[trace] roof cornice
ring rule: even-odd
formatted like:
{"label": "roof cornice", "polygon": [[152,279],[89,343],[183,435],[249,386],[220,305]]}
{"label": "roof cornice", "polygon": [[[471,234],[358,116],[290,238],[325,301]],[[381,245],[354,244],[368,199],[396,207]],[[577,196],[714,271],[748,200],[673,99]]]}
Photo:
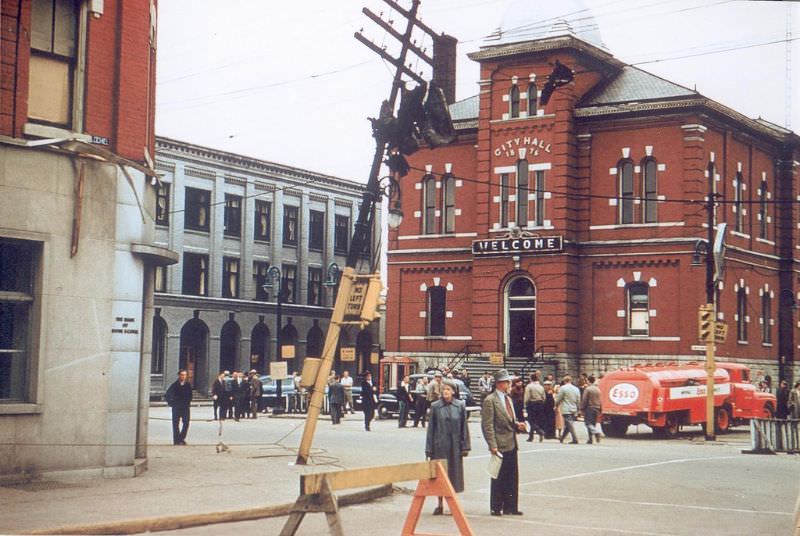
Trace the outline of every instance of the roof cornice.
{"label": "roof cornice", "polygon": [[625,64],[618,60],[610,53],[581,39],[571,35],[553,37],[500,45],[491,45],[483,47],[478,51],[469,53],[468,57],[475,61],[481,61],[542,52],[549,52],[562,49],[573,49],[592,57],[613,67],[621,69]]}
{"label": "roof cornice", "polygon": [[367,188],[364,184],[354,181],[299,168],[258,159],[160,136],[156,136],[156,148],[157,156],[167,157],[172,156],[177,158],[188,157],[211,164],[215,163],[229,166],[240,170],[245,169],[262,174],[267,174],[284,179],[292,179],[302,182],[313,181],[314,183],[348,189],[361,193]]}
{"label": "roof cornice", "polygon": [[608,104],[575,108],[575,118],[590,118],[606,116],[615,116],[654,111],[684,110],[694,108],[702,108],[720,115],[726,118],[741,124],[755,133],[769,138],[780,143],[800,143],[800,137],[791,132],[787,133],[771,128],[756,120],[748,117],[726,106],[704,97],[639,102]]}

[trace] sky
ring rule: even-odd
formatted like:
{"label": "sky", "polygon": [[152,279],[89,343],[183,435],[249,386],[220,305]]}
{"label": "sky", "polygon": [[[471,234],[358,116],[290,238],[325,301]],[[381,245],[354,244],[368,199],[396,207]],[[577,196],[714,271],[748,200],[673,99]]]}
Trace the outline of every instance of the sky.
{"label": "sky", "polygon": [[[159,5],[156,134],[365,183],[375,148],[367,118],[377,116],[381,101],[389,96],[393,68],[355,39],[353,33],[363,28],[364,35],[392,53],[394,39],[360,12],[363,6],[392,20],[399,30],[405,19],[393,12],[383,0],[225,0],[160,0]],[[800,132],[800,74],[800,2],[729,0],[586,0],[582,3],[592,12],[607,50],[620,60],[690,88],[753,118],[759,116]],[[541,0],[421,0],[420,17],[432,29],[459,38],[457,100],[478,94],[478,65],[465,55],[480,48],[486,36],[505,21],[505,27],[524,24],[530,15],[547,19],[561,15],[577,29],[589,29],[587,15],[570,6],[580,0],[545,2]],[[787,107],[787,19],[791,20],[791,100]],[[417,31],[417,43],[431,51],[431,41]],[[413,63],[414,70],[431,76],[422,61]],[[411,0],[397,0],[401,6],[408,7]]]}

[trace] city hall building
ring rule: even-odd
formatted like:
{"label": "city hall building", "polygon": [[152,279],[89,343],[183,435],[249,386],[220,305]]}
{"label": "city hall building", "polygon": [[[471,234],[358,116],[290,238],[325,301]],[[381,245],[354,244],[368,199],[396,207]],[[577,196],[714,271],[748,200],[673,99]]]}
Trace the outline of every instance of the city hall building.
{"label": "city hall building", "polygon": [[[718,197],[713,222],[728,224],[724,275],[716,286],[719,319],[729,324],[727,340],[717,345],[718,358],[750,365],[759,374],[799,378],[797,351],[800,336],[797,209],[800,148],[799,136],[770,122],[745,116],[694,91],[621,62],[602,46],[597,32],[574,32],[565,21],[557,20],[548,35],[525,41],[502,35],[468,56],[480,65],[479,94],[451,104],[458,142],[435,150],[423,149],[409,157],[412,170],[402,181],[403,223],[389,234],[387,315],[385,321],[387,355],[415,357],[427,364],[446,364],[463,358],[485,364],[490,353],[503,353],[510,369],[520,369],[527,360],[554,362],[559,372],[604,372],[630,363],[703,360],[704,354],[691,348],[698,344],[698,306],[706,302],[707,213],[703,202],[710,192]],[[575,78],[554,89],[547,83],[558,61],[571,70]]]}
{"label": "city hall building", "polygon": [[[278,342],[289,372],[301,370],[304,357],[320,357],[337,290],[339,272],[344,269],[354,227],[365,186],[349,180],[157,136],[155,165],[160,175],[155,221],[155,242],[180,254],[179,263],[158,269],[155,275],[155,307],[151,371],[151,397],[161,397],[180,369],[187,369],[195,390],[206,396],[220,370],[251,370],[269,375],[270,363],[278,360]],[[352,327],[342,329],[333,369],[355,374],[371,367],[377,371],[379,321],[362,330]],[[358,272],[371,272],[378,233],[373,232],[359,259]],[[280,281],[268,280],[271,267]],[[277,300],[279,288],[282,292],[280,307]]]}

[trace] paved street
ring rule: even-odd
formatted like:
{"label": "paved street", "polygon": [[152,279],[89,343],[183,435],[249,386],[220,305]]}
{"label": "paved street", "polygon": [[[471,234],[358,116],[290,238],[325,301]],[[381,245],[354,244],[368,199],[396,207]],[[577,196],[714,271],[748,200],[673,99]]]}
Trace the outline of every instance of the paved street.
{"label": "paved street", "polygon": [[[699,427],[689,430],[680,440],[655,440],[647,427],[633,428],[625,439],[606,439],[599,445],[562,445],[551,439],[541,444],[523,442],[520,455],[521,509],[527,514],[521,518],[504,517],[499,520],[488,515],[488,477],[484,474],[488,456],[481,435],[477,415],[471,421],[473,452],[465,466],[467,490],[460,498],[476,534],[486,534],[500,521],[517,534],[530,533],[533,528],[545,529],[550,534],[619,534],[692,535],[787,534],[791,527],[792,514],[800,483],[800,456],[750,456],[739,452],[748,447],[749,436],[745,427],[722,437],[717,444],[705,444]],[[327,422],[321,423],[315,444],[346,467],[384,463],[397,463],[423,459],[424,429],[397,430],[396,421],[375,421],[371,434],[363,431],[359,413],[335,429]],[[377,502],[344,508],[341,515],[348,534],[398,534],[411,501],[409,495],[397,494]],[[236,441],[257,441],[260,426],[276,426],[275,420],[233,424],[227,428]],[[435,505],[429,498],[419,530],[454,533],[455,528],[449,516],[438,518],[428,515]],[[300,534],[323,534],[327,531],[323,514],[308,515]],[[263,534],[277,534],[286,518],[241,523],[242,527],[260,527]],[[187,534],[217,534],[220,526],[172,531]],[[167,440],[163,421],[155,421],[152,428],[154,440]],[[288,428],[303,421],[282,420],[278,426]],[[300,428],[285,441],[291,445],[300,433]],[[581,422],[577,427],[582,441],[586,438]],[[411,491],[413,482],[401,485]],[[228,525],[225,530],[240,530]]]}
{"label": "paved street", "polygon": [[[459,496],[476,534],[487,534],[500,522],[515,534],[531,534],[535,527],[552,535],[581,534],[722,535],[789,533],[800,478],[800,456],[759,456],[739,453],[749,444],[746,429],[722,437],[719,443],[706,446],[698,429],[674,441],[654,439],[645,426],[623,439],[606,439],[599,445],[561,445],[552,439],[541,444],[521,442],[521,518],[488,516],[487,454],[475,415],[470,425],[474,451],[465,464],[467,491]],[[219,424],[210,420],[211,407],[194,408],[187,447],[172,447],[168,407],[151,408],[149,470],[140,478],[0,488],[0,533],[14,533],[64,526],[176,515],[229,511],[291,502],[296,497],[299,473],[423,460],[424,429],[398,429],[395,420],[373,422],[373,432],[364,432],[361,415],[348,416],[343,424],[333,428],[327,420],[320,423],[314,447],[314,467],[291,466],[304,420],[261,418],[256,421],[225,422],[221,439],[232,450],[217,454]],[[402,492],[375,502],[343,508],[341,514],[347,535],[398,535],[411,499]],[[252,529],[262,534],[278,534],[285,517],[247,522],[176,530],[164,534],[220,534]],[[420,531],[456,532],[450,516],[432,517],[433,501],[429,499],[419,527]],[[300,534],[327,534],[323,514],[308,515]],[[411,491],[415,483],[401,483],[399,487]],[[586,438],[580,423],[580,438]]]}

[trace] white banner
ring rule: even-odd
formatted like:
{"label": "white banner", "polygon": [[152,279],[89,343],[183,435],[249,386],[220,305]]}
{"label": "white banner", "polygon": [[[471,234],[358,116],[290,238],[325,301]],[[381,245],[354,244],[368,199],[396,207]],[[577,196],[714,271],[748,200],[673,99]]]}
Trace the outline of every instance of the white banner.
{"label": "white banner", "polygon": [[[690,398],[705,397],[707,393],[706,385],[696,385],[692,386],[672,387],[669,391],[669,395],[670,399],[685,399]],[[730,383],[718,384],[715,383],[714,388],[715,395],[726,395],[730,394]]]}

